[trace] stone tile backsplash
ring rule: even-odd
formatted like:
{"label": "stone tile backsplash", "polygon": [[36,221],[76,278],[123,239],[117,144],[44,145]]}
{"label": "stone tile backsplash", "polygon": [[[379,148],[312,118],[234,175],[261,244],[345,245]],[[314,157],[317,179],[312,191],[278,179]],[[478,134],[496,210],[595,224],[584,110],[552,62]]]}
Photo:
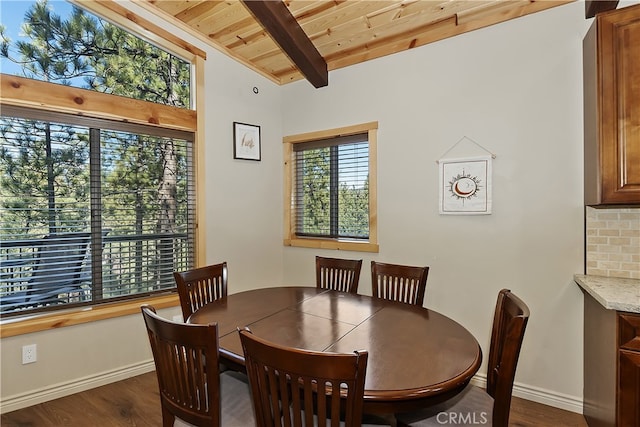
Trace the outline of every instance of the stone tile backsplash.
{"label": "stone tile backsplash", "polygon": [[601,209],[586,207],[586,274],[612,277],[640,279],[640,208]]}

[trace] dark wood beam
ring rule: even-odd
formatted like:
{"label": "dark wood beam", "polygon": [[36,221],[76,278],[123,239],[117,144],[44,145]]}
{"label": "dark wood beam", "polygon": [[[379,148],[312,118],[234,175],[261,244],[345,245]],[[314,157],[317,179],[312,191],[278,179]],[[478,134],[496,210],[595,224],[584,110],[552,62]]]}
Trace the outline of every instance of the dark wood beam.
{"label": "dark wood beam", "polygon": [[293,62],[311,84],[317,88],[328,86],[328,77],[327,64],[284,3],[279,0],[242,0],[242,2],[274,40]]}
{"label": "dark wood beam", "polygon": [[616,9],[619,2],[618,0],[587,0],[585,3],[585,18],[590,18],[594,17],[598,13]]}

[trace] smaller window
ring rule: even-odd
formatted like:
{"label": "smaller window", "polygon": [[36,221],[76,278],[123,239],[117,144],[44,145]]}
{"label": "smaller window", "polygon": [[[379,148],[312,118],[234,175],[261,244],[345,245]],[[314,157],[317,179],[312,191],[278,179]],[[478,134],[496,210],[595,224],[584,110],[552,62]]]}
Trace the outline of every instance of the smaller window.
{"label": "smaller window", "polygon": [[315,132],[285,137],[283,141],[285,145],[285,245],[296,246],[374,252],[378,252],[376,213],[377,200],[376,193],[376,140],[377,122],[319,132]]}

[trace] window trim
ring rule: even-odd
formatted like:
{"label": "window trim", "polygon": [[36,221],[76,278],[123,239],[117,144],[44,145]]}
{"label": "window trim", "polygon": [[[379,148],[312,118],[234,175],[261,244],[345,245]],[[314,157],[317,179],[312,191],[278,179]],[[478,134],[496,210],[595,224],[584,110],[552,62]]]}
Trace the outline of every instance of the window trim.
{"label": "window trim", "polygon": [[176,293],[168,293],[160,295],[86,307],[78,307],[67,310],[44,313],[38,313],[22,317],[15,317],[0,321],[0,338],[4,338],[48,330],[57,329],[63,327],[82,324],[111,318],[140,313],[140,306],[144,304],[152,304],[156,309],[179,306],[179,300]]}
{"label": "window trim", "polygon": [[108,119],[118,122],[127,122],[192,132],[196,131],[197,116],[196,111],[139,100],[53,83],[7,74],[0,74],[1,91],[0,96],[0,104],[49,111],[54,113],[59,112],[99,119]]}
{"label": "window trim", "polygon": [[[204,176],[204,168],[198,159],[204,158],[205,137],[204,132],[204,67],[207,53],[174,36],[167,38],[170,33],[134,14],[125,7],[104,8],[102,2],[94,0],[83,1],[71,0],[75,4],[102,18],[113,22],[130,32],[149,41],[190,62],[194,68],[192,85],[195,110],[183,109],[67,86],[28,79],[17,76],[0,73],[0,106],[9,105],[114,120],[195,132],[193,153],[196,199],[195,266],[204,265],[206,258],[204,211],[205,204],[204,193],[200,191]],[[177,294],[171,293],[165,295],[81,308],[58,312],[37,314],[0,320],[0,338],[8,337],[123,316],[139,312],[140,305],[148,303],[160,308],[180,306]]]}
{"label": "window trim", "polygon": [[[350,126],[283,137],[284,169],[284,203],[283,207],[284,217],[284,238],[283,242],[284,246],[368,252],[379,252],[377,225],[377,137],[378,121]],[[302,143],[311,141],[359,134],[368,133],[369,156],[369,240],[320,238],[316,237],[298,237],[295,233],[295,211],[291,208],[294,199],[295,165],[293,144]]]}

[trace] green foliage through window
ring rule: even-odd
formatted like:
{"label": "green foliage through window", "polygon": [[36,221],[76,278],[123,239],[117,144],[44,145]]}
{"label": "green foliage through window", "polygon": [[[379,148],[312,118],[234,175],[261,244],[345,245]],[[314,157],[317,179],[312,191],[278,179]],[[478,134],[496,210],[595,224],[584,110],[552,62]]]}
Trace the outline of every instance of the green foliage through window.
{"label": "green foliage through window", "polygon": [[[2,22],[0,29],[0,55],[4,70],[8,68],[9,61],[20,66],[15,74],[34,79],[57,83],[183,108],[190,108],[190,76],[191,64],[130,33],[123,29],[93,15],[76,6],[72,6],[69,13],[62,15],[55,10],[69,11],[69,3],[61,1],[36,1],[28,8],[22,22]],[[26,39],[12,39],[9,33],[22,34]],[[3,6],[3,18],[7,15]]]}
{"label": "green foliage through window", "polygon": [[296,236],[339,238],[364,239],[369,238],[369,178],[368,171],[369,159],[367,135],[362,134],[344,138],[339,138],[318,142],[296,144],[295,170],[296,190],[295,204],[296,216]]}

